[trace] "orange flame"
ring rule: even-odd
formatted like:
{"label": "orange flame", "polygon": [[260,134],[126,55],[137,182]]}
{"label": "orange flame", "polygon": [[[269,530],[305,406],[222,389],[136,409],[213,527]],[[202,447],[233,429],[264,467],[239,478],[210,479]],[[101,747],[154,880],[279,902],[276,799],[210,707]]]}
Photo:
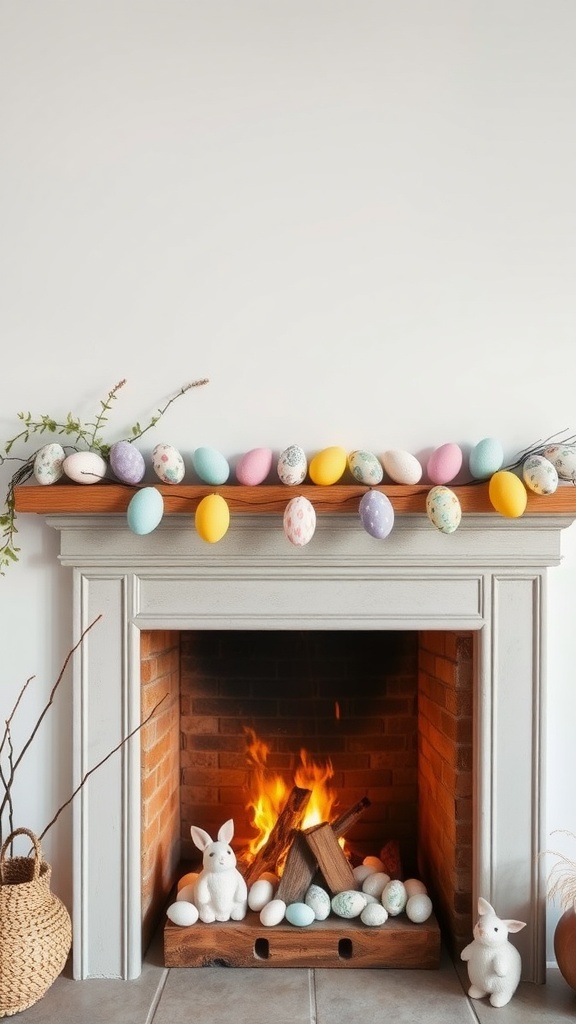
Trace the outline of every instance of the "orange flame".
{"label": "orange flame", "polygon": [[[267,760],[270,749],[266,743],[257,737],[252,729],[246,727],[247,743],[247,759],[252,769],[250,776],[250,796],[246,806],[251,813],[251,823],[258,834],[250,841],[247,859],[252,861],[260,849],[265,845],[286,801],[290,788],[279,774],[270,771],[267,767]],[[294,773],[294,785],[312,791],[301,828],[306,828],[324,821],[329,821],[337,801],[337,795],[328,784],[334,773],[331,762],[315,763],[306,750],[302,749],[300,753],[300,763]]]}

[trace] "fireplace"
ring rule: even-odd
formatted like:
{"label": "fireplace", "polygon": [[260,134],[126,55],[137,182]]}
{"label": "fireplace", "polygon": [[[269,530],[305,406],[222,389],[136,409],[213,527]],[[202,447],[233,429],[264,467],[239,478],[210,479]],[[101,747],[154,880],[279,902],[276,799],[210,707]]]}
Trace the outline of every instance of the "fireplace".
{"label": "fireplace", "polygon": [[[393,533],[384,543],[367,536],[353,515],[319,517],[315,538],[305,549],[292,549],[272,515],[237,515],[226,537],[216,545],[207,545],[191,530],[189,516],[169,515],[152,535],[138,538],[127,529],[123,515],[49,515],[47,522],[61,532],[61,562],[73,568],[75,635],[101,614],[75,659],[74,760],[77,780],[142,721],[141,664],[147,637],[160,631],[372,631],[408,630],[430,635],[468,635],[473,645],[473,756],[469,822],[472,905],[481,894],[504,915],[529,922],[518,938],[526,980],[543,980],[545,895],[538,854],[543,847],[541,757],[545,655],[546,568],[560,562],[560,534],[574,516],[537,514],[510,521],[491,514],[466,515],[455,535],[441,535],[420,515],[398,515]],[[74,973],[76,977],[138,977],[142,962],[141,752],[139,735],[93,775],[76,800],[74,828]]]}

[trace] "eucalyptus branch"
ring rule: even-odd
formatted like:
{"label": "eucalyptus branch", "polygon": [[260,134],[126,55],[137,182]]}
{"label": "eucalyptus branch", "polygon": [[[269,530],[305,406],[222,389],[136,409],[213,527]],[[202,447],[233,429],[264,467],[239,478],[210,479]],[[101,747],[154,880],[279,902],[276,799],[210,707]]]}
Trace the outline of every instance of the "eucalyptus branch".
{"label": "eucalyptus branch", "polygon": [[92,774],[103,765],[135,735],[148,723],[168,695],[166,693],[157,703],[145,719],[129,733],[101,760],[89,770],[85,774],[69,798],[58,810],[54,816],[38,837],[40,842],[47,832],[58,819],[60,815],[65,809],[70,804]]}

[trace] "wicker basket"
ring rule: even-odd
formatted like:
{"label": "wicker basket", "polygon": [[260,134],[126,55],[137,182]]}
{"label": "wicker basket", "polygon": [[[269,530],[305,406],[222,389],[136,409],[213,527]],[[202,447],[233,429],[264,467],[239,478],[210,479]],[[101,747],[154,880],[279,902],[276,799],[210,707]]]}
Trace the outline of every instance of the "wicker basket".
{"label": "wicker basket", "polygon": [[[28,1008],[41,998],[62,971],[71,947],[71,921],[67,910],[61,901],[50,890],[51,866],[43,860],[39,841],[32,832],[23,827],[12,832],[3,844],[0,853],[0,1017],[10,1016]],[[6,852],[13,839],[19,834],[28,835],[34,848],[34,857],[6,857]]]}

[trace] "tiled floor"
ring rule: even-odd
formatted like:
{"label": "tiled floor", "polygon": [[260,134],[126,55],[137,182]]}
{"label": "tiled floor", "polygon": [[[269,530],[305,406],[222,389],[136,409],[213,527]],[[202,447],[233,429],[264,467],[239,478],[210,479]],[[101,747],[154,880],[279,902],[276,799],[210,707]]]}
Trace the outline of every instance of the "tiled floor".
{"label": "tiled floor", "polygon": [[104,980],[74,981],[66,969],[40,1001],[12,1019],[23,1024],[185,1024],[335,1024],[377,1024],[388,1019],[396,1024],[496,1024],[554,1024],[575,1019],[576,995],[556,970],[549,971],[546,985],[521,984],[510,1003],[505,1008],[493,1009],[487,1000],[473,1001],[466,996],[467,977],[464,965],[454,965],[445,953],[439,971],[345,970],[186,968],[163,968],[161,938],[159,934],[148,953],[140,979],[130,982]]}

